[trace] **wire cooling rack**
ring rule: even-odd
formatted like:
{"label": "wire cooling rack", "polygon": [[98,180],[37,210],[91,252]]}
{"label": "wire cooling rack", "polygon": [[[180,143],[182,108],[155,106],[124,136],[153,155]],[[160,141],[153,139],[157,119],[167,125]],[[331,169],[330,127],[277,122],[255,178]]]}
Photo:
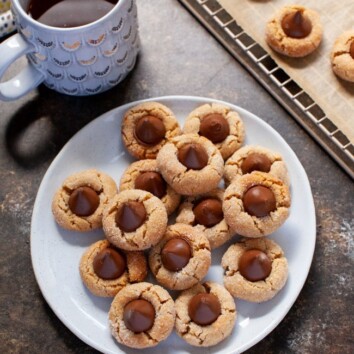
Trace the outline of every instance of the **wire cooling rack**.
{"label": "wire cooling rack", "polygon": [[269,54],[241,28],[233,17],[215,0],[179,0],[211,33],[258,81],[327,152],[354,180],[354,146],[343,132],[329,119],[321,108],[272,58]]}

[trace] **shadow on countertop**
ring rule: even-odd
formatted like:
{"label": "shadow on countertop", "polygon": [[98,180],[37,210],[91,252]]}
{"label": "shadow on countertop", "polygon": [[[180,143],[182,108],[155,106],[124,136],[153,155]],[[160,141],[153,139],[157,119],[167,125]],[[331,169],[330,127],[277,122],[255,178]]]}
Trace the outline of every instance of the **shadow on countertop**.
{"label": "shadow on countertop", "polygon": [[[94,96],[76,97],[64,95],[51,90],[42,85],[37,89],[38,93],[34,98],[26,103],[17,111],[12,116],[5,130],[5,146],[9,153],[20,166],[27,169],[33,168],[55,157],[68,140],[77,132],[87,124],[104,113],[126,102],[129,95],[134,69],[120,84],[110,90]],[[139,57],[136,65],[138,65]]]}

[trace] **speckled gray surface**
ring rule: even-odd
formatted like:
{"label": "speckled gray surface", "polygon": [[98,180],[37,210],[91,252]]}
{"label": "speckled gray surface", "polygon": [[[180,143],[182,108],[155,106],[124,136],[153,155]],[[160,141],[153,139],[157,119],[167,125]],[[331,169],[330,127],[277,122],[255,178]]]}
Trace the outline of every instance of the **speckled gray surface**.
{"label": "speckled gray surface", "polygon": [[[69,138],[87,123],[103,113],[124,103],[145,98],[163,95],[196,95],[220,99],[239,105],[261,117],[283,135],[302,163],[310,179],[317,212],[317,239],[314,259],[308,279],[298,299],[286,317],[272,333],[251,349],[247,353],[354,353],[353,330],[354,309],[353,305],[354,233],[354,187],[352,181],[333,161],[252,78],[196,21],[176,0],[138,0],[142,47],[140,56],[134,71],[122,84],[110,91],[92,98],[76,98],[63,96],[42,87],[18,101],[0,104],[0,221],[1,227],[0,266],[0,353],[94,353],[95,351],[77,338],[60,322],[46,303],[41,294],[32,271],[30,255],[30,231],[31,215],[36,193],[43,175],[54,157]],[[11,68],[12,74],[22,66],[23,61],[19,61]]]}

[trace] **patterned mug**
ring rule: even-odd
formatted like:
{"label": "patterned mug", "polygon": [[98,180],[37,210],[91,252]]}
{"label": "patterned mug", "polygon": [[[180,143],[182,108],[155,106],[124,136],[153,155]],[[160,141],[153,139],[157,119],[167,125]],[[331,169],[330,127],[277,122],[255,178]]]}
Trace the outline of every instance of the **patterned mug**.
{"label": "patterned mug", "polygon": [[0,100],[9,101],[23,96],[43,82],[48,87],[59,92],[70,95],[81,96],[96,94],[107,90],[118,84],[133,69],[139,49],[139,40],[137,18],[137,12],[135,0],[119,0],[113,9],[102,18],[85,26],[69,28],[61,28],[51,27],[34,20],[26,12],[30,0],[12,0],[12,9],[18,32],[0,45],[0,79],[14,60],[26,54],[28,62],[25,68],[16,76],[8,81],[0,83]]}

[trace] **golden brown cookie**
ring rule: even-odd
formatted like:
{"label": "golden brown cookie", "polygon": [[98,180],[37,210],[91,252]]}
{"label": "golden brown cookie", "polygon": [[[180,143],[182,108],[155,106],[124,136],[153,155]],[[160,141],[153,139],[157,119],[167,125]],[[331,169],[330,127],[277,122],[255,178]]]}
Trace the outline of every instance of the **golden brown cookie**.
{"label": "golden brown cookie", "polygon": [[334,44],[331,55],[331,60],[332,68],[335,74],[344,80],[351,82],[354,82],[354,30],[351,30],[344,33],[338,37]]}
{"label": "golden brown cookie", "polygon": [[217,187],[223,175],[224,161],[218,149],[207,139],[196,134],[185,134],[171,139],[160,151],[156,159],[159,170],[169,185],[178,193],[184,195],[196,195],[209,192]]}
{"label": "golden brown cookie", "polygon": [[224,284],[226,288],[234,297],[253,302],[263,302],[271,299],[282,289],[286,282],[288,274],[288,264],[283,252],[279,245],[270,239],[264,238],[258,238],[256,239],[243,239],[239,242],[229,247],[222,259],[222,266],[224,270]]}
{"label": "golden brown cookie", "polygon": [[159,286],[144,282],[126,286],[117,294],[112,303],[109,313],[109,322],[112,335],[118,342],[132,348],[146,348],[155,346],[168,337],[173,330],[175,319],[175,310],[174,301],[166,290]]}
{"label": "golden brown cookie", "polygon": [[175,224],[168,227],[164,237],[150,252],[149,257],[149,262],[150,268],[157,281],[168,289],[177,290],[182,290],[187,289],[198,283],[207,273],[211,263],[211,255],[209,242],[202,231],[185,224]]}
{"label": "golden brown cookie", "polygon": [[52,212],[57,223],[65,229],[83,232],[99,228],[102,226],[102,214],[105,207],[117,192],[117,187],[114,181],[111,177],[104,173],[94,169],[79,172],[72,175],[65,179],[62,185],[54,195],[52,203]]}
{"label": "golden brown cookie", "polygon": [[266,40],[270,47],[279,53],[291,57],[303,57],[313,52],[321,44],[323,30],[319,15],[316,11],[297,5],[292,5],[281,8],[267,24],[266,29]]}
{"label": "golden brown cookie", "polygon": [[164,235],[167,225],[167,212],[162,201],[148,192],[141,190],[137,190],[133,189],[120,192],[113,199],[109,205],[105,208],[102,222],[106,238],[114,245],[119,248],[129,251],[136,251],[148,249],[156,244]]}
{"label": "golden brown cookie", "polygon": [[226,159],[234,153],[242,144],[244,140],[244,125],[238,113],[232,110],[227,106],[217,103],[211,103],[202,105],[191,112],[186,119],[183,131],[185,134],[194,133],[205,137],[211,141],[219,150],[223,158]]}
{"label": "golden brown cookie", "polygon": [[147,264],[145,256],[143,252],[130,252],[118,249],[112,245],[106,240],[99,240],[88,248],[83,255],[80,262],[80,274],[83,281],[87,288],[96,296],[109,297],[113,297],[123,288],[128,284],[143,281],[147,275]]}
{"label": "golden brown cookie", "polygon": [[224,190],[218,188],[212,191],[196,197],[188,197],[180,206],[176,222],[191,225],[203,232],[209,241],[211,249],[217,248],[229,240],[233,235],[224,218],[222,206]]}
{"label": "golden brown cookie", "polygon": [[266,172],[281,180],[289,186],[290,182],[286,165],[281,155],[266,148],[255,145],[249,145],[241,148],[232,155],[225,163],[224,174],[225,181],[227,185],[235,178],[254,171]]}
{"label": "golden brown cookie", "polygon": [[147,159],[134,162],[126,169],[120,180],[120,189],[121,191],[129,189],[141,189],[149,192],[160,199],[165,206],[168,215],[172,214],[176,209],[180,202],[181,196],[176,192],[167,184],[158,170],[156,160],[152,159]]}
{"label": "golden brown cookie", "polygon": [[180,128],[177,120],[174,114],[168,107],[156,102],[145,102],[133,107],[126,112],[123,119],[121,128],[122,138],[125,145],[130,154],[138,159],[154,159],[161,148],[168,140],[175,136],[180,134]]}
{"label": "golden brown cookie", "polygon": [[289,215],[290,201],[290,195],[289,188],[282,181],[267,173],[255,171],[250,174],[247,174],[233,180],[233,181],[226,190],[224,196],[223,209],[225,219],[231,230],[240,235],[248,237],[262,237],[270,234],[279,228],[285,221]]}
{"label": "golden brown cookie", "polygon": [[236,318],[236,308],[234,300],[228,291],[222,286],[213,282],[207,282],[203,284],[196,284],[193,288],[183,291],[177,299],[175,303],[176,309],[176,321],[175,326],[177,334],[188,343],[194,346],[209,347],[217,344],[229,336],[233,330]]}

